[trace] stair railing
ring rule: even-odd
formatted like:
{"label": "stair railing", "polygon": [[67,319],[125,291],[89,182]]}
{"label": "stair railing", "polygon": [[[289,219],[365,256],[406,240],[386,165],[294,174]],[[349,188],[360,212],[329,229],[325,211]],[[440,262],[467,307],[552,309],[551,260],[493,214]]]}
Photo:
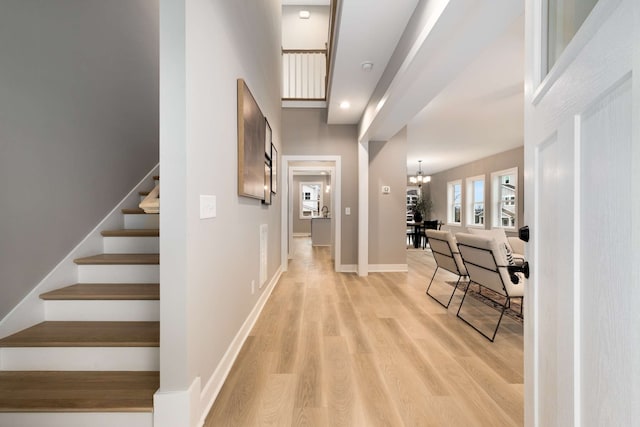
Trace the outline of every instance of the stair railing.
{"label": "stair railing", "polygon": [[144,210],[144,212],[148,214],[159,213],[160,203],[159,195],[160,189],[160,184],[158,183],[150,193],[143,199],[139,205],[140,208]]}
{"label": "stair railing", "polygon": [[287,101],[292,100],[320,100],[324,101],[326,98],[327,74],[327,49],[307,50],[300,50],[282,49],[283,65],[283,90],[282,99]]}

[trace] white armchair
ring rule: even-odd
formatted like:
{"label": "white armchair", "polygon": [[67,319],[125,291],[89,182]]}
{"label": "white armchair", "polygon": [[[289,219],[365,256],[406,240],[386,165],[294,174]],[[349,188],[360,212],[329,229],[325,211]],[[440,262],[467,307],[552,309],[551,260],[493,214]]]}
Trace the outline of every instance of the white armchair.
{"label": "white armchair", "polygon": [[470,281],[487,288],[505,297],[500,316],[492,336],[487,335],[460,315],[461,310],[468,292],[468,286],[456,315],[488,339],[493,342],[505,311],[510,305],[510,299],[515,298],[523,299],[524,293],[524,274],[517,272],[509,272],[507,259],[501,247],[502,243],[498,243],[494,238],[485,235],[458,233],[456,237],[461,256],[464,262]]}

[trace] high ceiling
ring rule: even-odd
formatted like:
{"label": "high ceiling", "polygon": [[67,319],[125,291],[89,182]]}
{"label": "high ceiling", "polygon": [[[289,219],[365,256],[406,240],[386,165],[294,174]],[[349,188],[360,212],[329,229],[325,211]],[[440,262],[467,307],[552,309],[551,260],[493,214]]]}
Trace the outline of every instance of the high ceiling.
{"label": "high ceiling", "polygon": [[[522,145],[523,141],[523,47],[523,0],[503,0],[482,1],[472,0],[395,0],[391,3],[387,0],[341,0],[338,11],[335,53],[328,103],[328,121],[333,124],[360,124],[360,138],[371,140],[387,140],[407,125],[408,148],[407,165],[408,173],[415,173],[419,159],[425,174],[431,174]],[[328,0],[287,0],[283,4],[328,4]],[[361,64],[368,61],[374,63],[371,72],[362,71]],[[339,109],[339,103],[346,100],[352,105],[348,110]]]}

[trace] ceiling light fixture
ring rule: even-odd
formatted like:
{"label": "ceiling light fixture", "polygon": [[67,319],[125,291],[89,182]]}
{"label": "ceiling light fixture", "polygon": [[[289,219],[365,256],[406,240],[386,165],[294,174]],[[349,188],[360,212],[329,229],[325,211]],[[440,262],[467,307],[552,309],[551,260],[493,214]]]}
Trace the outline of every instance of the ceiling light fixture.
{"label": "ceiling light fixture", "polygon": [[350,104],[349,101],[342,101],[339,106],[340,106],[341,109],[348,109],[350,108]]}
{"label": "ceiling light fixture", "polygon": [[421,164],[422,160],[419,160],[419,169],[416,175],[414,176],[410,176],[409,181],[413,184],[417,184],[420,188],[423,183],[427,183],[430,182],[431,178],[430,176],[424,176],[421,169]]}
{"label": "ceiling light fixture", "polygon": [[309,19],[310,17],[310,12],[307,10],[301,10],[299,13],[299,18],[302,19]]}
{"label": "ceiling light fixture", "polygon": [[361,63],[361,67],[364,72],[371,72],[373,68],[373,63],[369,61],[368,61]]}

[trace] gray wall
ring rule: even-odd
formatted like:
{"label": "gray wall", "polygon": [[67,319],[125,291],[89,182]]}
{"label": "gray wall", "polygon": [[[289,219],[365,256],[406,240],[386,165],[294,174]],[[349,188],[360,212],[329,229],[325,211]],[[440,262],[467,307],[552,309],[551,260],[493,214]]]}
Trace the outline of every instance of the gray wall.
{"label": "gray wall", "polygon": [[[395,136],[387,142],[369,142],[369,264],[406,264],[406,246],[405,242],[406,218],[406,168],[407,142],[406,127]],[[391,194],[382,194],[381,186],[391,186]]]}
{"label": "gray wall", "polygon": [[[327,125],[326,109],[282,109],[282,142],[284,155],[340,155],[342,160],[342,179],[341,200],[342,212],[333,212],[331,216],[342,215],[341,264],[352,265],[357,263],[357,232],[358,204],[357,137],[356,125]],[[347,207],[351,207],[351,215],[345,215],[343,210]]]}
{"label": "gray wall", "polygon": [[[466,218],[466,178],[485,174],[485,228],[492,228],[490,219],[492,214],[491,203],[491,173],[514,167],[518,167],[518,227],[523,226],[524,214],[524,148],[520,147],[515,149],[504,152],[432,175],[429,189],[433,203],[431,218],[446,222],[447,214],[447,183],[458,179],[462,180],[463,227],[449,226],[444,226],[443,229],[448,228],[454,232],[458,232],[465,228]],[[507,233],[514,235],[516,233]]]}
{"label": "gray wall", "polygon": [[158,161],[158,0],[115,1],[89,0],[44,1],[5,0],[0,3],[0,193],[2,204],[0,211],[0,318],[4,317],[128,192]]}
{"label": "gray wall", "polygon": [[[280,98],[281,66],[281,4],[279,0],[254,1],[161,0],[160,60],[161,74],[161,156],[163,211],[160,219],[162,231],[160,242],[163,259],[161,265],[161,391],[186,391],[197,377],[203,387],[207,385],[267,286],[259,287],[260,253],[260,225],[268,225],[267,263],[267,284],[275,276],[280,264],[280,194],[274,196],[272,206],[264,206],[260,200],[237,196],[237,79],[243,77],[271,127],[275,144],[281,155],[281,102]],[[199,195],[215,195],[217,199],[217,217],[199,220]],[[184,401],[181,393],[165,393],[162,397]],[[188,419],[170,425],[190,425]],[[200,389],[192,395],[186,394],[200,400]],[[202,392],[212,394],[213,386]],[[279,189],[283,181],[280,172]]]}
{"label": "gray wall", "polygon": [[[292,199],[293,206],[292,225],[293,233],[304,233],[311,234],[311,219],[300,219],[299,211],[300,201],[300,192],[299,190],[301,182],[323,182],[325,186],[330,184],[330,175],[294,175],[293,180],[293,201]],[[323,193],[323,205],[329,207],[329,213],[332,217],[333,213],[331,210],[331,193]]]}

